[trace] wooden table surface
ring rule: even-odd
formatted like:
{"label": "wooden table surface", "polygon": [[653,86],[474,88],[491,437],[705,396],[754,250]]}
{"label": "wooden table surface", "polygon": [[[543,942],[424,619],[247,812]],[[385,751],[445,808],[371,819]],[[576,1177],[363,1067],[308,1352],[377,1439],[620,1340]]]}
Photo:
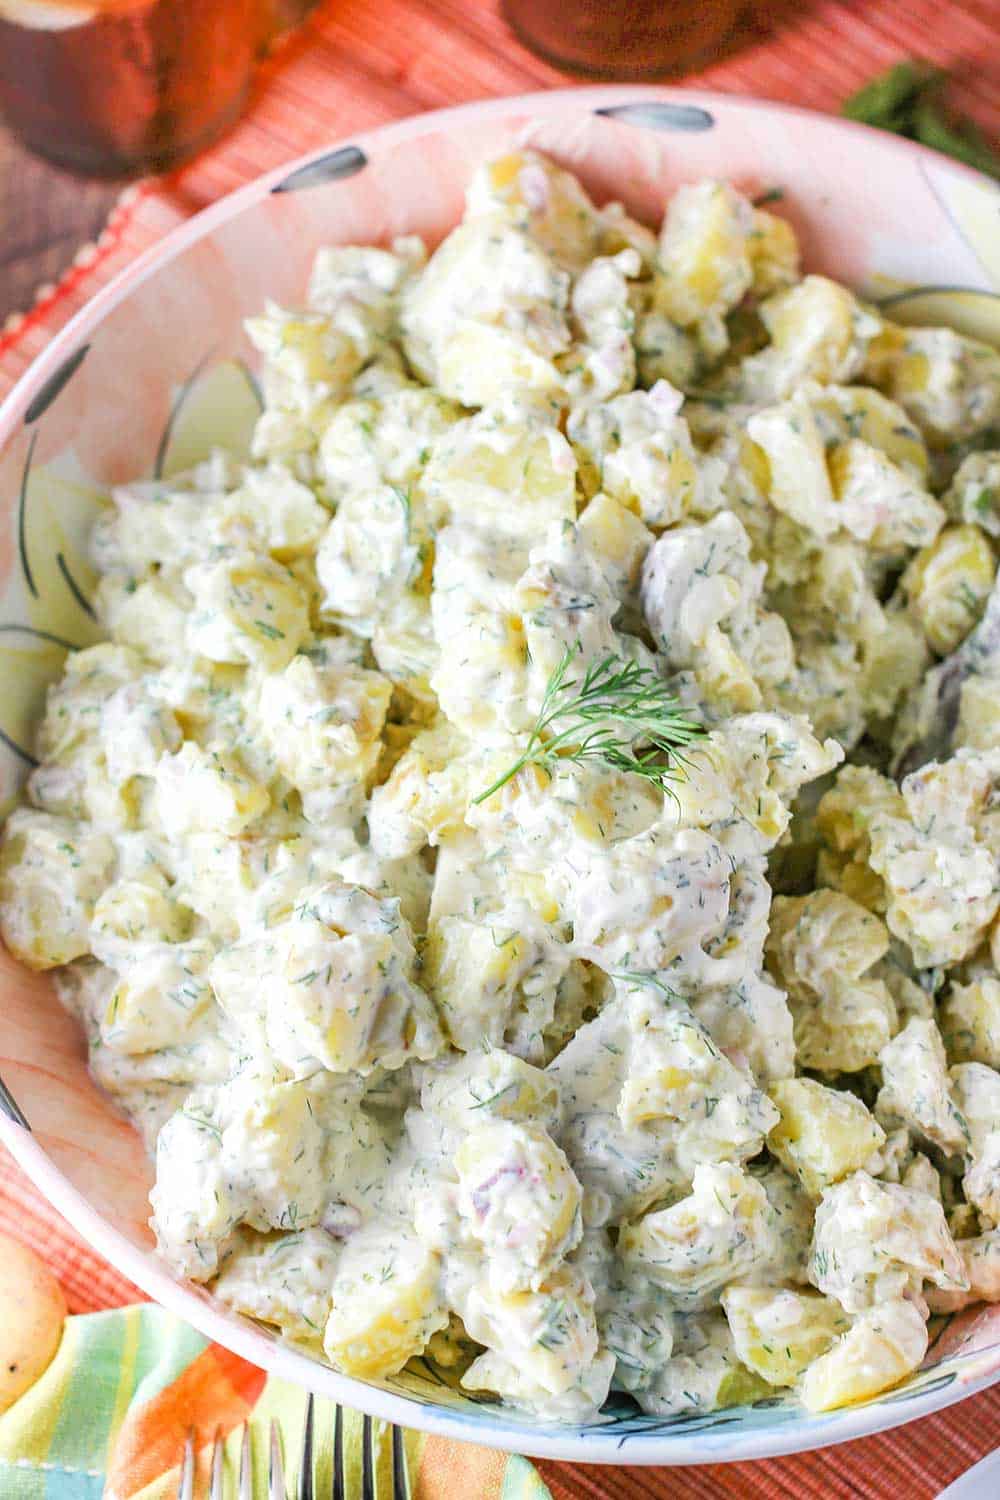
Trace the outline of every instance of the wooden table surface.
{"label": "wooden table surface", "polygon": [[0,121],[0,328],[8,315],[29,308],[38,287],[57,278],[83,244],[96,239],[122,186],[82,181],[28,154]]}

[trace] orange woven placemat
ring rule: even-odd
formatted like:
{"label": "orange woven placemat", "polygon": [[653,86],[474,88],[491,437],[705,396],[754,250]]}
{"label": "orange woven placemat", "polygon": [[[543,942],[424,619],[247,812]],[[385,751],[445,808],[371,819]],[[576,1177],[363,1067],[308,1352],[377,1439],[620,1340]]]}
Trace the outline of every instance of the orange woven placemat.
{"label": "orange woven placemat", "polygon": [[[190,214],[272,166],[323,143],[420,111],[470,100],[563,85],[567,77],[525,52],[498,18],[495,0],[326,0],[292,41],[260,70],[249,111],[224,141],[177,174],[128,188],[96,246],[84,246],[64,280],[0,329],[0,397],[59,327],[126,263]],[[955,76],[958,101],[992,138],[1000,137],[1000,56],[997,0],[813,0],[759,0],[748,20],[743,49],[687,81],[725,91],[754,94],[831,112],[860,84],[902,57],[920,55],[942,64]],[[635,1470],[539,1464],[556,1500],[669,1500],[733,1495],[753,1500],[865,1497],[875,1500],[927,1500],[1000,1441],[1000,1387],[937,1416],[886,1434],[815,1454],[750,1464],[691,1469]],[[79,1240],[0,1151],[0,1229],[35,1244],[61,1277],[74,1312],[118,1305],[139,1294]]]}

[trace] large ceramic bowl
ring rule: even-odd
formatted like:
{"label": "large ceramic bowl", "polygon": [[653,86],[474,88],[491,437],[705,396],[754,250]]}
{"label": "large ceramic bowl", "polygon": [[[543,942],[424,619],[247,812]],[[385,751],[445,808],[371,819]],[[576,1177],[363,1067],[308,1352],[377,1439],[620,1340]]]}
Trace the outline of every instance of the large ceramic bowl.
{"label": "large ceramic bowl", "polygon": [[[32,726],[68,647],[95,639],[85,535],[99,496],[114,481],[182,468],[202,454],[224,411],[227,441],[244,446],[257,409],[249,348],[240,323],[269,297],[293,304],[302,298],[312,254],[322,243],[386,241],[406,231],[438,241],[460,216],[464,184],[478,160],[527,141],[574,170],[598,199],[621,198],[633,214],[657,223],[666,195],[680,183],[707,175],[726,176],[753,195],[776,189],[800,235],[807,265],[892,301],[897,317],[947,321],[1000,341],[1000,190],[965,169],[894,138],[804,112],[736,98],[635,87],[576,90],[483,104],[417,118],[310,156],[245,188],[182,227],[106,289],[53,342],[0,409],[0,800],[9,802],[31,762]],[[284,1347],[262,1328],[225,1310],[205,1291],[176,1278],[156,1258],[147,1224],[150,1168],[136,1136],[89,1082],[81,1038],[44,977],[30,975],[0,953],[0,1071],[8,1091],[0,1138],[67,1220],[134,1283],[212,1338],[258,1364],[321,1394],[402,1424],[531,1454],[608,1463],[692,1464],[789,1452],[874,1432],[940,1408],[1000,1378],[1000,1309],[970,1312],[937,1332],[925,1367],[903,1387],[865,1406],[818,1417],[777,1400],[697,1418],[657,1420],[616,1399],[602,1421],[584,1427],[543,1425],[452,1389],[421,1360],[384,1385],[357,1382]]]}

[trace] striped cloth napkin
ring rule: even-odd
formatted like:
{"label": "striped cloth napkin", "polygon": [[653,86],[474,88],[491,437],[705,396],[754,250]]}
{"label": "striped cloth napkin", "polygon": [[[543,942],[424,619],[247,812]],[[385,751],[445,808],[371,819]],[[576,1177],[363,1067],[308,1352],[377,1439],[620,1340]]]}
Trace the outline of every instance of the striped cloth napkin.
{"label": "striped cloth napkin", "polygon": [[[185,1437],[191,1428],[198,1434],[198,1485],[205,1494],[214,1434],[223,1436],[231,1475],[237,1472],[244,1422],[249,1423],[254,1459],[254,1494],[265,1495],[270,1424],[276,1421],[283,1438],[286,1481],[295,1493],[306,1397],[301,1389],[276,1379],[203,1337],[158,1306],[142,1304],[67,1318],[57,1354],[46,1372],[0,1420],[0,1494],[7,1500],[158,1500],[176,1496]],[[527,1460],[408,1431],[403,1435],[413,1500],[551,1500],[550,1492]],[[331,1403],[317,1400],[314,1429],[315,1478],[318,1494],[331,1494],[334,1413]],[[362,1418],[345,1410],[343,1429],[347,1496],[361,1495]],[[391,1494],[392,1458],[388,1427],[373,1423],[372,1464],[378,1494]]]}

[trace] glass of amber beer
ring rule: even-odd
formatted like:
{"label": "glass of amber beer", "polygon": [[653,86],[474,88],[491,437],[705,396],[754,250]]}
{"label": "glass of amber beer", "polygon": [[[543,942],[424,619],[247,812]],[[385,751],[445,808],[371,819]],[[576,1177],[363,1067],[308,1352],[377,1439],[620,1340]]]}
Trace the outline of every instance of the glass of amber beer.
{"label": "glass of amber beer", "polygon": [[289,0],[0,0],[0,113],[30,148],[69,169],[91,175],[122,176],[169,169],[207,143],[235,119],[244,100],[258,53],[289,12]]}
{"label": "glass of amber beer", "polygon": [[603,78],[644,78],[672,74],[713,60],[735,35],[745,0],[501,0],[502,14],[522,42],[558,67]]}

